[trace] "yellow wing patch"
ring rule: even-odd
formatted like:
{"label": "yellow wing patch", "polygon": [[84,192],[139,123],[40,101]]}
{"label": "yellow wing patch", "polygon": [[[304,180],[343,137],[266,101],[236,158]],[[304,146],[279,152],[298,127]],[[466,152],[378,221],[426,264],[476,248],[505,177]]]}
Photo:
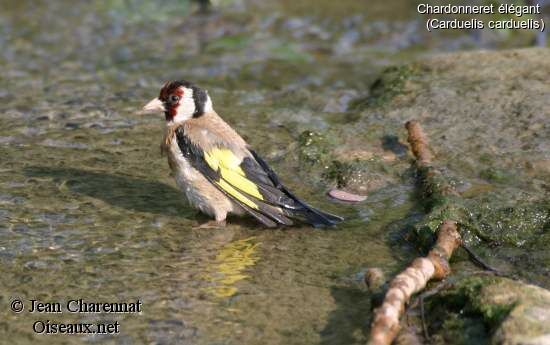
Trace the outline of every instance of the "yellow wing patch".
{"label": "yellow wing patch", "polygon": [[253,182],[246,178],[246,176],[240,165],[241,161],[231,150],[224,148],[215,148],[205,153],[205,159],[208,165],[214,170],[220,172],[222,179],[216,182],[222,189],[246,205],[258,210],[258,206],[250,199],[234,188],[236,188],[262,201],[263,197],[260,193],[258,188]]}

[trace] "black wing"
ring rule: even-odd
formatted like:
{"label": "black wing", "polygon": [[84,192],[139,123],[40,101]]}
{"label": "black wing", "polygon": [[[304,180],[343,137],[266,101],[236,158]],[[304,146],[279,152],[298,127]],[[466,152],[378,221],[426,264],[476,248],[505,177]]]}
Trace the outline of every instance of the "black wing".
{"label": "black wing", "polygon": [[277,176],[264,160],[253,151],[249,150],[251,157],[245,157],[241,162],[228,147],[217,147],[206,152],[191,142],[185,134],[183,127],[176,129],[176,136],[179,148],[194,168],[201,172],[210,182],[249,213],[265,225],[272,228],[278,224],[290,225],[294,224],[290,218],[297,218],[315,226],[334,225],[344,219],[318,210],[301,201],[289,191],[285,186],[281,184]]}

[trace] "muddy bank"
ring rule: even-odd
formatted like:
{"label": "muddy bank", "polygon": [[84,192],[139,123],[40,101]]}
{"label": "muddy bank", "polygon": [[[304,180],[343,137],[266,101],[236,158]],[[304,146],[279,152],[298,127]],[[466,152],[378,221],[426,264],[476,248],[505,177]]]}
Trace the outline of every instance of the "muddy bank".
{"label": "muddy bank", "polygon": [[[549,243],[549,211],[548,198],[550,175],[548,168],[550,147],[548,119],[550,115],[550,88],[542,77],[550,71],[550,51],[544,48],[498,52],[461,53],[435,56],[409,65],[388,68],[373,84],[368,94],[354,101],[361,114],[348,124],[327,133],[307,134],[308,141],[302,142],[302,152],[309,160],[313,157],[322,162],[325,178],[335,184],[353,191],[361,191],[371,184],[379,188],[406,176],[397,158],[406,160],[402,146],[405,142],[402,124],[413,117],[419,119],[426,130],[439,163],[445,170],[446,178],[460,193],[461,201],[456,203],[453,209],[443,209],[441,217],[451,215],[463,224],[467,243],[479,247],[489,261],[504,268],[514,270],[542,286],[549,286],[548,274],[550,258],[544,249]],[[416,228],[423,245],[442,219],[435,216]],[[331,151],[327,149],[327,139],[336,140]],[[400,172],[389,173],[398,165]],[[390,133],[398,134],[396,139]]]}
{"label": "muddy bank", "polygon": [[[441,291],[430,298],[425,312],[427,325],[421,325],[419,314],[409,314],[405,331],[438,343],[545,344],[548,340],[548,316],[544,311],[550,301],[548,273],[550,261],[547,251],[550,235],[550,206],[548,202],[550,175],[547,168],[549,147],[550,88],[540,77],[550,71],[550,50],[531,49],[498,53],[484,52],[441,55],[409,65],[388,68],[371,86],[370,93],[355,101],[355,106],[363,111],[357,126],[381,125],[383,132],[411,118],[418,118],[425,123],[437,161],[436,165],[443,173],[432,180],[417,197],[422,209],[431,213],[411,227],[413,235],[407,239],[416,245],[420,253],[431,247],[436,230],[444,219],[456,221],[466,244],[482,255],[483,259],[519,280],[495,277],[474,269],[467,261],[464,254],[451,262],[456,276],[448,279]],[[306,152],[329,152],[330,158],[325,158],[334,166],[361,167],[364,176],[369,169],[377,170],[372,161],[373,153],[366,154],[368,159],[355,157],[349,165],[349,155],[339,155],[342,146],[355,142],[343,139],[335,150],[328,150],[318,141],[319,151],[313,151],[306,146]],[[324,175],[342,187],[357,191],[366,185],[365,181],[358,182],[362,175],[350,168],[339,176]],[[442,193],[441,187],[451,185],[458,193]],[[382,140],[378,139],[373,145],[380,147]],[[355,138],[343,134],[341,138]],[[347,180],[337,178],[345,175]]]}

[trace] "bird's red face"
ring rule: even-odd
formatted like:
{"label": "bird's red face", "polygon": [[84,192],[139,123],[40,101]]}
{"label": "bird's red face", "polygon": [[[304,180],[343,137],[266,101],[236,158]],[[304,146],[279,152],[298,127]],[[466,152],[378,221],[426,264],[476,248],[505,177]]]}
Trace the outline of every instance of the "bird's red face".
{"label": "bird's red face", "polygon": [[184,97],[185,93],[184,87],[176,85],[173,83],[166,83],[161,90],[158,99],[163,103],[165,112],[166,120],[170,120],[174,118],[177,114],[181,101]]}
{"label": "bird's red face", "polygon": [[165,83],[160,92],[158,97],[149,102],[143,109],[148,112],[164,112],[166,120],[174,122],[183,121],[193,117],[201,116],[205,111],[205,105],[209,104],[211,106],[208,95],[205,91],[186,81],[173,81]]}

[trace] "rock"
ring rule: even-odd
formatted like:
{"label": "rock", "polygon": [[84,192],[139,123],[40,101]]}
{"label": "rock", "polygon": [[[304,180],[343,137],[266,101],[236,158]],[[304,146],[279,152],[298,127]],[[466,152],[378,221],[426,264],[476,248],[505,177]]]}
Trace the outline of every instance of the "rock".
{"label": "rock", "polygon": [[[548,344],[550,333],[550,291],[537,286],[506,278],[490,276],[470,276],[457,281],[450,290],[443,291],[438,295],[427,300],[427,318],[429,323],[442,324],[434,335],[435,339],[449,339],[456,333],[458,342],[470,343],[477,337],[481,336],[480,331],[490,333],[490,344],[510,345],[531,344]],[[449,322],[455,318],[456,310],[461,310],[462,322]]]}
{"label": "rock", "polygon": [[357,98],[357,93],[352,90],[348,90],[340,93],[329,98],[329,100],[325,106],[323,110],[324,112],[333,113],[342,113],[347,111],[350,103],[353,99]]}
{"label": "rock", "polygon": [[542,160],[535,161],[530,164],[531,167],[533,172],[539,174],[550,174],[550,159],[540,159]]}
{"label": "rock", "polygon": [[480,306],[510,305],[513,306],[508,314],[494,333],[491,343],[496,344],[510,345],[531,344],[547,344],[550,337],[550,291],[534,285],[526,284],[508,279],[499,279],[494,282],[483,287],[479,296]]}
{"label": "rock", "polygon": [[383,272],[380,268],[370,268],[366,270],[364,277],[365,282],[369,288],[373,290],[377,289],[381,286],[386,282],[385,276]]}

